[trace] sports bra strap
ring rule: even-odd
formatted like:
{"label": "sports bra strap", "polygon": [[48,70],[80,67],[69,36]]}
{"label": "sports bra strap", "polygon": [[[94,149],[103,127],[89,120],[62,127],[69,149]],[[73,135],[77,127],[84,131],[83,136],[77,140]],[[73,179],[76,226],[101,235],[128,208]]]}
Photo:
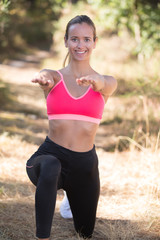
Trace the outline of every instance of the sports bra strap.
{"label": "sports bra strap", "polygon": [[57,71],[61,77],[61,80],[63,80],[63,75],[62,74],[58,69]]}

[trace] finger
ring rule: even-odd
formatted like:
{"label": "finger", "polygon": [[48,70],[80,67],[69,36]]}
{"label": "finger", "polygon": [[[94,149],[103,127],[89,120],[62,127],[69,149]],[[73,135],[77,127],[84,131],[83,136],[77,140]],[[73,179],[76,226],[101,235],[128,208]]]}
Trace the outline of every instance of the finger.
{"label": "finger", "polygon": [[82,81],[80,79],[76,79],[76,81],[78,85],[82,85]]}
{"label": "finger", "polygon": [[77,82],[80,83],[84,83],[88,81],[88,80],[84,78],[81,78],[77,79]]}
{"label": "finger", "polygon": [[84,85],[85,81],[84,83],[84,80],[82,80],[78,79],[77,82],[79,85]]}
{"label": "finger", "polygon": [[31,82],[36,83],[38,82],[38,80],[34,78],[31,80]]}
{"label": "finger", "polygon": [[54,83],[54,81],[48,80],[48,83],[49,87],[53,87]]}
{"label": "finger", "polygon": [[83,81],[82,79],[82,83],[86,85],[88,85],[92,84],[92,80],[88,79],[84,79]]}
{"label": "finger", "polygon": [[38,81],[40,85],[47,85],[47,80],[45,79],[39,79],[39,81]]}
{"label": "finger", "polygon": [[87,86],[91,85],[93,81],[88,79],[86,79],[82,78],[84,79],[79,79],[77,80],[77,84],[81,86]]}
{"label": "finger", "polygon": [[54,85],[54,82],[49,79],[42,79],[41,81],[41,85],[43,85],[51,87]]}
{"label": "finger", "polygon": [[32,79],[31,81],[34,83],[39,83],[41,85],[45,85],[46,83],[47,82],[41,79]]}
{"label": "finger", "polygon": [[31,81],[32,82],[37,83],[37,80],[40,78],[39,73],[40,72],[36,72],[33,77]]}

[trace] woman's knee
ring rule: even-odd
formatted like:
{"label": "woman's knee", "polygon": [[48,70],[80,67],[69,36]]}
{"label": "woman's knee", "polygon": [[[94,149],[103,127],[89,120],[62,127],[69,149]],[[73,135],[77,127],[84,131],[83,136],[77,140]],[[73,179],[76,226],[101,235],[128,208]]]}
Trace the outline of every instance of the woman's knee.
{"label": "woman's knee", "polygon": [[57,178],[58,178],[61,171],[61,164],[59,160],[55,157],[50,155],[46,155],[44,161],[41,162],[40,167],[40,177],[47,182],[51,182]]}

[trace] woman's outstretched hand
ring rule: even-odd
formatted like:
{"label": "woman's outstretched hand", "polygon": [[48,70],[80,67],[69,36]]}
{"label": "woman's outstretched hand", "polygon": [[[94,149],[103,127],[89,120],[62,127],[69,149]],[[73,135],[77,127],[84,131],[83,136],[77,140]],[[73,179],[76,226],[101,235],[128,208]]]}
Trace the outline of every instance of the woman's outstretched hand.
{"label": "woman's outstretched hand", "polygon": [[45,91],[49,90],[53,87],[54,83],[53,77],[50,72],[46,70],[43,70],[38,73],[36,73],[34,77],[31,81],[31,82],[36,83],[38,83],[43,90]]}
{"label": "woman's outstretched hand", "polygon": [[76,79],[77,84],[81,86],[86,86],[91,85],[91,88],[95,91],[101,92],[104,96],[110,96],[115,91],[117,87],[117,83],[116,79],[115,79],[111,76],[96,74],[92,74],[94,75],[90,75],[86,76]]}
{"label": "woman's outstretched hand", "polygon": [[94,91],[98,91],[102,90],[105,86],[105,77],[104,79],[103,75],[93,74],[94,75],[90,75],[86,76],[76,79],[77,84],[81,86],[86,86],[91,85],[91,87]]}

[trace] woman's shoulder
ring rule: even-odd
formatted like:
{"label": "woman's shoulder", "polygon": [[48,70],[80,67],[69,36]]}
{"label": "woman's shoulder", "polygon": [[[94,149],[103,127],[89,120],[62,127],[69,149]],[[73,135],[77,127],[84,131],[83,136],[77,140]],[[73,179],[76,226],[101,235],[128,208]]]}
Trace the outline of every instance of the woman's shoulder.
{"label": "woman's shoulder", "polygon": [[115,84],[117,83],[117,81],[113,76],[104,74],[101,74],[95,71],[96,74],[99,75],[103,76],[107,81],[112,82]]}
{"label": "woman's shoulder", "polygon": [[96,71],[95,72],[94,70],[95,74],[100,75],[104,77],[109,80],[112,80],[114,77],[110,75],[102,74]]}
{"label": "woman's shoulder", "polygon": [[117,86],[117,81],[113,76],[109,75],[103,75],[106,80],[116,86]]}
{"label": "woman's shoulder", "polygon": [[[100,75],[104,77],[102,78],[106,81],[104,81],[105,85],[103,86],[105,86],[103,92],[104,90],[104,95],[106,94],[107,96],[110,95],[116,90],[117,86],[117,81],[114,77],[110,75],[105,75],[101,74]],[[100,73],[95,72],[98,74]]]}
{"label": "woman's shoulder", "polygon": [[62,68],[56,71],[59,72],[63,75],[67,75],[68,74],[68,70],[67,67],[63,67],[65,68]]}

